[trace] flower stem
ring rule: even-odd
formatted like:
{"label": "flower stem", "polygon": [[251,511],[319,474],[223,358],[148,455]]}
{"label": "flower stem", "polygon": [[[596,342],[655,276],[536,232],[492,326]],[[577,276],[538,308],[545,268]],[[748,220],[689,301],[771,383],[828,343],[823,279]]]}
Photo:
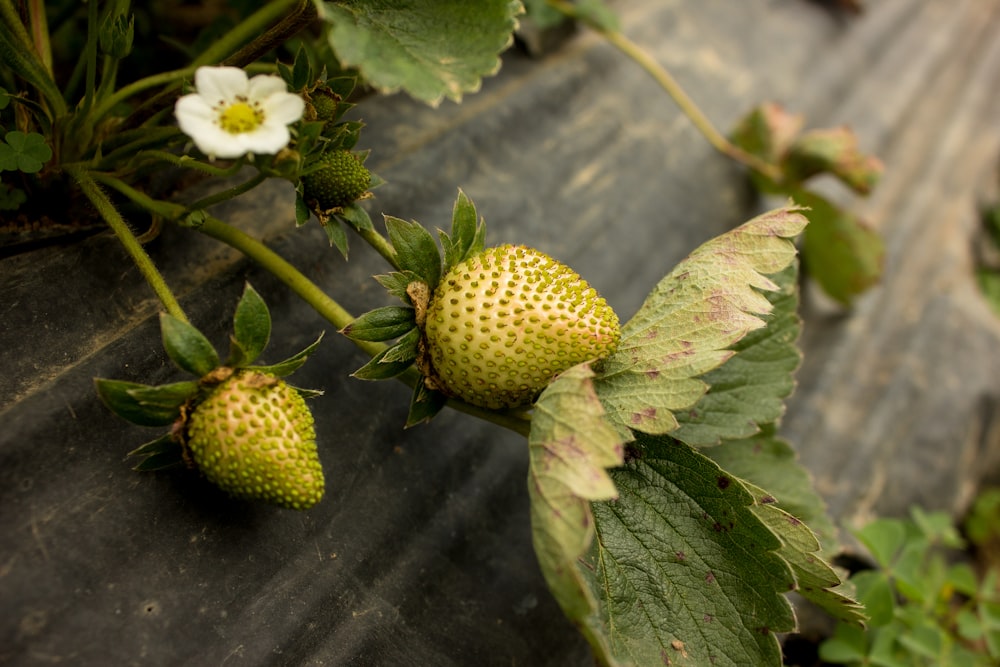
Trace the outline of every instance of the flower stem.
{"label": "flower stem", "polygon": [[[245,19],[227,34],[214,42],[192,62],[192,66],[214,65],[224,61],[228,64],[239,66],[247,64],[246,62],[238,64],[229,60],[248,40],[270,32],[269,26],[275,21],[284,17],[279,25],[286,23],[290,17],[302,13],[302,5],[312,5],[302,0],[274,0],[267,3],[256,12]],[[298,4],[297,10],[291,9]]]}
{"label": "flower stem", "polygon": [[774,166],[731,143],[712,123],[674,78],[667,69],[658,63],[646,52],[622,33],[597,22],[580,12],[568,0],[547,0],[548,5],[569,17],[579,20],[601,35],[611,44],[639,65],[665,90],[697,129],[716,150],[775,181],[781,181],[780,171]]}
{"label": "flower stem", "polygon": [[143,275],[147,282],[157,295],[168,313],[181,320],[187,322],[187,318],[174,295],[153,262],[118,211],[100,187],[86,170],[77,166],[67,166],[66,170],[76,182],[87,197],[112,229]]}
{"label": "flower stem", "polygon": [[92,117],[94,121],[99,120],[117,105],[134,95],[150,88],[177,81],[193,75],[195,67],[188,67],[180,69],[163,72],[140,79],[124,86],[102,100],[93,111]]}
{"label": "flower stem", "polygon": [[252,189],[263,182],[268,176],[262,172],[257,172],[253,177],[242,183],[233,187],[211,194],[193,203],[188,207],[192,210],[206,209],[215,204],[231,199],[244,193]]}

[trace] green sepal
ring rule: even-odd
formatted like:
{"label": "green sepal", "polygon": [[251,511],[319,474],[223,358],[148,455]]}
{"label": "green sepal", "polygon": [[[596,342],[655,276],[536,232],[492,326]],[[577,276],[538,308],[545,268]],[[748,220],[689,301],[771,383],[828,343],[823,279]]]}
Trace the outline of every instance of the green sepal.
{"label": "green sepal", "polygon": [[233,319],[234,333],[231,339],[230,355],[226,365],[234,367],[242,367],[253,363],[268,345],[271,329],[271,320],[269,311],[260,294],[247,282],[244,291],[237,305]]}
{"label": "green sepal", "polygon": [[321,396],[326,393],[322,390],[311,389],[294,386],[290,387],[303,398],[307,400]]}
{"label": "green sepal", "polygon": [[374,231],[374,226],[367,212],[355,201],[344,207],[337,217],[341,218],[355,230],[359,232],[368,231]]}
{"label": "green sepal", "polygon": [[445,406],[447,399],[445,395],[440,392],[428,389],[423,382],[418,382],[415,387],[410,402],[409,411],[404,428],[409,428],[429,421]]}
{"label": "green sepal", "polygon": [[416,359],[418,351],[418,346],[421,336],[421,332],[418,327],[414,326],[404,334],[386,353],[382,359],[382,363],[407,362],[411,362]]}
{"label": "green sepal", "polygon": [[306,50],[301,44],[296,54],[292,69],[291,89],[295,91],[299,91],[305,88],[314,78],[311,65]]}
{"label": "green sepal", "polygon": [[483,251],[485,244],[485,222],[479,218],[474,202],[460,189],[453,208],[451,234],[439,233],[441,244],[444,251],[444,271]]}
{"label": "green sepal", "polygon": [[308,222],[312,214],[311,210],[302,197],[301,186],[296,190],[295,207],[295,218],[296,226],[300,227]]}
{"label": "green sepal", "polygon": [[356,85],[356,78],[349,76],[341,76],[339,77],[333,77],[326,80],[326,86],[335,94],[344,99],[348,98],[353,91]]}
{"label": "green sepal", "polygon": [[408,303],[412,302],[407,292],[408,285],[414,282],[423,282],[422,277],[412,271],[399,271],[375,276],[375,280],[385,287],[390,294]]}
{"label": "green sepal", "polygon": [[96,378],[95,384],[98,395],[108,408],[117,415],[136,424],[144,426],[163,426],[171,424],[180,417],[180,409],[198,390],[198,384],[195,380],[158,386],[154,386],[124,381]]}
{"label": "green sepal", "polygon": [[396,377],[407,369],[413,364],[412,360],[408,361],[384,361],[385,358],[394,348],[389,348],[374,356],[371,360],[353,373],[353,377],[364,380],[381,380]]}
{"label": "green sepal", "polygon": [[283,377],[289,375],[303,365],[307,359],[317,348],[323,337],[323,333],[321,333],[316,341],[294,355],[276,364],[265,366],[257,366],[247,367],[260,372],[268,373],[278,377]]}
{"label": "green sepal", "polygon": [[220,358],[212,345],[204,335],[193,326],[167,313],[162,313],[160,318],[162,338],[165,351],[171,359],[178,367],[199,377],[204,376],[221,364]]}
{"label": "green sepal", "polygon": [[381,342],[394,339],[413,329],[415,324],[414,309],[402,306],[386,306],[365,313],[346,326],[339,332],[352,340]]}
{"label": "green sepal", "polygon": [[433,236],[422,225],[386,215],[385,221],[390,241],[396,252],[397,263],[400,269],[413,271],[432,289],[437,286],[441,273],[441,256]]}
{"label": "green sepal", "polygon": [[158,438],[142,445],[129,453],[128,457],[144,457],[137,465],[132,468],[136,471],[153,471],[184,464],[182,448],[170,433],[165,433]]}
{"label": "green sepal", "polygon": [[349,243],[346,232],[337,217],[333,216],[321,224],[326,232],[330,245],[337,248],[345,259],[348,259]]}

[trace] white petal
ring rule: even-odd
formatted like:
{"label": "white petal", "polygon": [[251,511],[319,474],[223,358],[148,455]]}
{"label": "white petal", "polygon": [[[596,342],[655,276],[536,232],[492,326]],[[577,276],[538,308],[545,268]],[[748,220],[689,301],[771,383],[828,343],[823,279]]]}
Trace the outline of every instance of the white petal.
{"label": "white petal", "polygon": [[234,67],[221,66],[223,67],[199,67],[195,74],[195,83],[198,94],[205,98],[211,104],[215,104],[222,100],[231,101],[238,96],[246,96],[248,92],[248,79],[244,70]]}
{"label": "white petal", "polygon": [[191,137],[201,151],[210,157],[229,158],[236,158],[245,155],[248,151],[241,139],[249,135],[235,135],[213,126]]}
{"label": "white petal", "polygon": [[248,96],[253,100],[258,100],[262,101],[273,95],[280,94],[287,94],[288,90],[285,81],[278,76],[272,75],[257,75],[249,80],[248,89]]}
{"label": "white petal", "polygon": [[299,120],[303,116],[305,105],[304,101],[300,96],[289,93],[280,93],[268,97],[262,104],[266,123],[277,122],[285,125]]}
{"label": "white petal", "polygon": [[290,134],[286,125],[265,123],[252,132],[236,135],[247,152],[252,152],[258,154],[275,154],[287,146],[290,140]]}

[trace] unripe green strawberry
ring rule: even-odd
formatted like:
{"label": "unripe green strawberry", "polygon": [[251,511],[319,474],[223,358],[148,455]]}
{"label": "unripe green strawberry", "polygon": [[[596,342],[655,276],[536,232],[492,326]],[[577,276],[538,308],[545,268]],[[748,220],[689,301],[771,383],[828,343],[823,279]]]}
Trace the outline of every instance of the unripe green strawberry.
{"label": "unripe green strawberry", "polygon": [[318,457],[312,416],[300,394],[283,381],[269,374],[251,370],[239,370],[213,390],[204,401],[196,406],[187,423],[187,445],[194,462],[209,480],[235,497],[265,501],[293,509],[306,509],[316,504],[324,494],[324,476]]}
{"label": "unripe green strawberry", "polygon": [[357,156],[344,148],[325,152],[320,158],[323,164],[320,168],[302,177],[303,193],[306,200],[314,199],[322,211],[349,205],[365,193],[371,183],[371,173]]}
{"label": "unripe green strawberry", "polygon": [[424,329],[431,366],[430,386],[475,405],[495,409],[529,404],[555,375],[579,363],[608,356],[616,347],[620,334],[618,318],[607,302],[574,271],[539,251],[520,246],[506,245],[489,249],[453,267],[441,280],[430,299]]}

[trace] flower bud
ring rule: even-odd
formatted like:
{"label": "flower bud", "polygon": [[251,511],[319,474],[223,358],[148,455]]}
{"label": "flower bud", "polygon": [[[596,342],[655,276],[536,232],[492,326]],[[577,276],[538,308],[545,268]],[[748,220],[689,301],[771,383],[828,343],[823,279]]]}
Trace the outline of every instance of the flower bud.
{"label": "flower bud", "polygon": [[116,16],[110,16],[101,24],[98,35],[100,48],[103,53],[119,60],[125,57],[131,52],[134,38],[134,19],[131,15],[126,17],[123,13]]}

